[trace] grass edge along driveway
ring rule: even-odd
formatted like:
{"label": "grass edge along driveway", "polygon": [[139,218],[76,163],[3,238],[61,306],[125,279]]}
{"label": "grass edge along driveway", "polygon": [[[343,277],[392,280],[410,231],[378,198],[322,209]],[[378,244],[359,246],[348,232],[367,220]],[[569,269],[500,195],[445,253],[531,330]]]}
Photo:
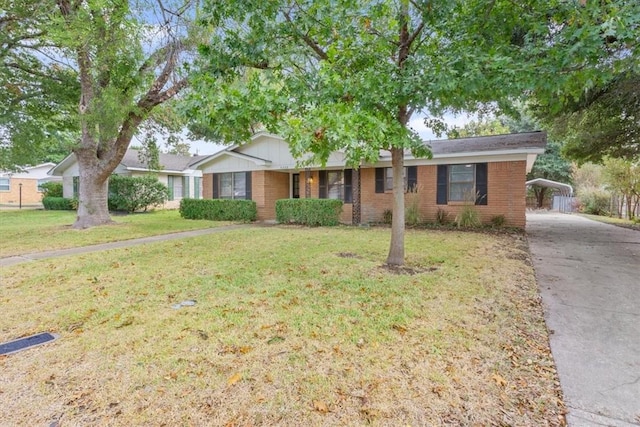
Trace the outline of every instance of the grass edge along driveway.
{"label": "grass edge along driveway", "polygon": [[[431,231],[407,231],[407,269],[399,273],[381,267],[390,237],[386,229],[272,227],[236,230],[214,235],[34,263],[3,269],[3,296],[0,303],[0,342],[44,330],[60,333],[59,341],[0,359],[3,408],[0,424],[45,425],[55,420],[72,425],[285,425],[562,425],[564,412],[528,250],[521,236]],[[179,305],[193,299],[194,306]]]}

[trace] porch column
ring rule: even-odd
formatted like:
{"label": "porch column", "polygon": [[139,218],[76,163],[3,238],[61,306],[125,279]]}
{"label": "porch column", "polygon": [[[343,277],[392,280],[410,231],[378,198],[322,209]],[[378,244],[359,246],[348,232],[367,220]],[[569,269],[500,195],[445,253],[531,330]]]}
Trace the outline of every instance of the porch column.
{"label": "porch column", "polygon": [[361,222],[361,181],[360,176],[359,169],[353,169],[352,174],[352,225],[359,225]]}

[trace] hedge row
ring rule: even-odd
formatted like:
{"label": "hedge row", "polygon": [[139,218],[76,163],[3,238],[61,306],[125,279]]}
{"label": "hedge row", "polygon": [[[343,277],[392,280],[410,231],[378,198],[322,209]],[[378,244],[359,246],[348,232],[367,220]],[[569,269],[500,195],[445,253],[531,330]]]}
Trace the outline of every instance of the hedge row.
{"label": "hedge row", "polygon": [[72,199],[60,197],[43,197],[42,202],[45,210],[73,210],[77,209],[77,199]]}
{"label": "hedge row", "polygon": [[342,210],[343,202],[339,200],[329,199],[282,199],[276,201],[276,220],[280,223],[292,223],[310,226],[331,226],[338,225],[340,214]]}
{"label": "hedge row", "polygon": [[257,209],[255,201],[249,200],[206,199],[181,199],[179,211],[182,217],[188,219],[203,219],[219,221],[241,221],[246,222],[255,221],[257,217]]}

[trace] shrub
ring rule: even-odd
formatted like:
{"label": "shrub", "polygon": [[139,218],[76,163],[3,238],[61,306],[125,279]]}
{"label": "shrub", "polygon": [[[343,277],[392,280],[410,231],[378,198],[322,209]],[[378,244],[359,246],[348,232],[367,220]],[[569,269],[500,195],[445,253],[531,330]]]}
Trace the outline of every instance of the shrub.
{"label": "shrub", "polygon": [[383,212],[383,220],[382,218],[383,223],[388,224],[392,224],[393,212],[391,209],[385,209]]}
{"label": "shrub", "polygon": [[188,219],[202,219],[218,221],[237,221],[248,222],[255,221],[257,217],[257,207],[255,201],[249,200],[206,199],[181,199],[179,211],[182,217]]}
{"label": "shrub", "polygon": [[43,197],[63,197],[63,186],[62,182],[53,181],[49,181],[40,185],[42,191]]}
{"label": "shrub", "polygon": [[491,217],[490,221],[493,227],[502,227],[505,225],[506,221],[506,217],[503,215],[496,215],[492,217]]}
{"label": "shrub", "polygon": [[597,189],[590,190],[583,190],[579,196],[581,212],[596,215],[608,215],[610,206],[610,194],[605,191]]}
{"label": "shrub", "polygon": [[151,206],[157,206],[163,204],[168,200],[169,194],[168,188],[153,176],[131,177],[116,175],[111,175],[109,182],[109,192],[108,205],[110,210],[119,211],[123,211],[131,213],[141,209],[145,211]]}
{"label": "shrub", "polygon": [[439,207],[436,213],[436,223],[440,225],[444,225],[448,223],[449,223],[449,213],[443,209]]}
{"label": "shrub", "polygon": [[465,204],[460,212],[456,217],[455,222],[458,227],[472,228],[479,227],[481,224],[480,217],[478,212],[473,205]]}
{"label": "shrub", "polygon": [[421,218],[419,208],[419,188],[415,187],[409,191],[407,195],[407,206],[405,210],[405,224],[414,226],[419,224],[421,222]]}
{"label": "shrub", "polygon": [[276,220],[280,223],[292,223],[310,226],[333,226],[339,224],[339,217],[342,210],[343,203],[339,200],[329,199],[282,199],[276,201]]}
{"label": "shrub", "polygon": [[74,199],[65,198],[61,197],[53,197],[49,196],[43,198],[42,202],[45,210],[75,210],[77,207],[77,202],[74,202]]}

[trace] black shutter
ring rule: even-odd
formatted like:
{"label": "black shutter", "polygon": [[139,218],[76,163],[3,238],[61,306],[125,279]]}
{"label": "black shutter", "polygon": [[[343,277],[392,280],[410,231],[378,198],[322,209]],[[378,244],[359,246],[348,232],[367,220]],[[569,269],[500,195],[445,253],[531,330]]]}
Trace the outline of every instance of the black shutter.
{"label": "black shutter", "polygon": [[344,170],[344,202],[347,203],[352,203],[352,169],[348,169]]}
{"label": "black shutter", "polygon": [[488,200],[487,167],[487,163],[480,163],[475,165],[476,170],[476,174],[475,178],[476,182],[476,205],[488,205]]}
{"label": "black shutter", "polygon": [[323,170],[319,171],[319,198],[323,199],[328,197],[327,196],[327,172],[326,170]]}
{"label": "black shutter", "polygon": [[376,168],[375,171],[375,193],[384,193],[385,191],[385,168]]}
{"label": "black shutter", "polygon": [[212,197],[214,199],[218,199],[219,197],[219,175],[215,173],[213,174],[212,175],[212,184],[213,188]]}
{"label": "black shutter", "polygon": [[407,191],[412,192],[417,190],[417,166],[411,166],[407,167]]}
{"label": "black shutter", "polygon": [[447,191],[448,193],[448,169],[447,165],[438,165],[437,170],[437,204],[442,205],[446,205],[448,198]]}
{"label": "black shutter", "polygon": [[252,178],[252,172],[248,171],[250,172],[246,172],[245,185],[245,199],[247,200],[251,200],[252,196],[252,181],[251,176]]}

